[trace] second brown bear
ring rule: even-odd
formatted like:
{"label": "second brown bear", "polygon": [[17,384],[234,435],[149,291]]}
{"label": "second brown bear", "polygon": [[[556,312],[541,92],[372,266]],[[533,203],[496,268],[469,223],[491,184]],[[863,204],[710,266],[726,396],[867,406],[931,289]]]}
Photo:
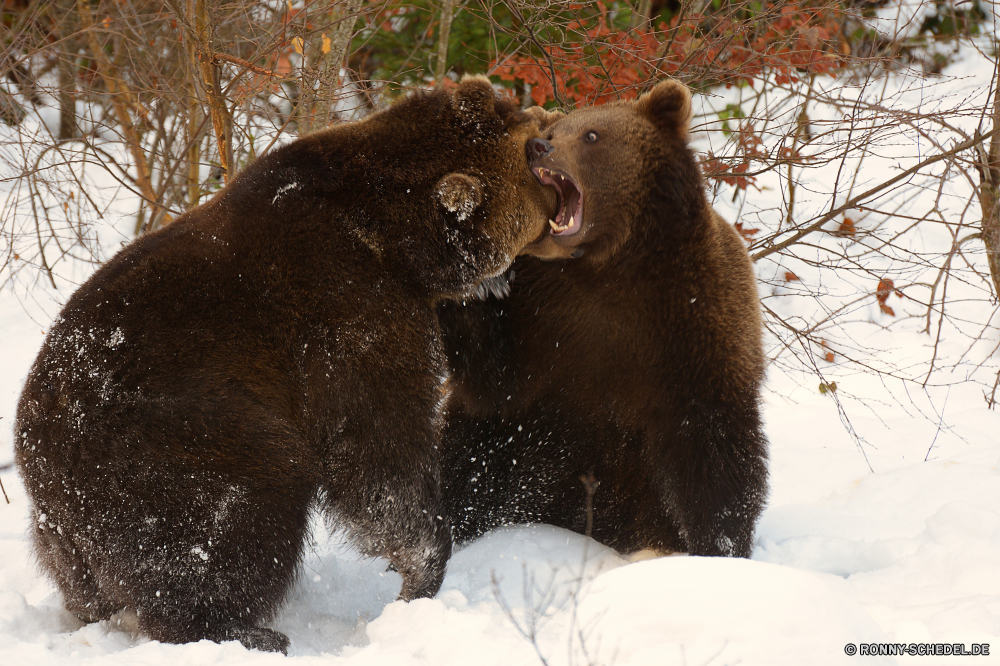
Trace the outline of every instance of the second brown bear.
{"label": "second brown bear", "polygon": [[467,540],[499,525],[516,522],[544,522],[583,532],[587,523],[585,475],[599,483],[593,496],[593,537],[625,553],[644,549],[747,557],[767,492],[766,444],[759,412],[759,394],[765,368],[759,307],[753,268],[740,236],[710,207],[696,160],[686,141],[691,99],[686,87],[668,80],[638,100],[575,111],[550,126],[545,139],[528,142],[533,169],[541,181],[560,190],[560,205],[549,234],[531,249],[548,260],[525,256],[514,263],[509,298],[446,304],[440,310],[455,387],[448,405],[443,466],[445,497],[458,539]]}

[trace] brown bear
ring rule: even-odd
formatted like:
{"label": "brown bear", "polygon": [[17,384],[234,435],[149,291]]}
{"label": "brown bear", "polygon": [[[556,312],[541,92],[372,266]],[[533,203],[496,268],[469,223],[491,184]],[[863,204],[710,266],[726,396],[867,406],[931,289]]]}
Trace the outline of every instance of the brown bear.
{"label": "brown bear", "polygon": [[695,157],[686,142],[691,98],[684,85],[666,80],[639,99],[577,110],[548,126],[545,139],[529,141],[533,169],[540,181],[559,188],[559,209],[547,235],[511,266],[508,298],[445,303],[439,309],[455,385],[446,410],[443,488],[457,539],[468,540],[498,525],[515,522],[544,522],[582,532],[587,528],[587,488],[580,478],[593,474],[592,536],[619,551],[683,551],[700,555],[748,556],[767,490],[766,444],[759,412],[759,394],[765,367],[758,297],[753,269],[740,235],[711,208]]}
{"label": "brown bear", "polygon": [[472,78],[447,91],[412,94],[381,113],[306,136],[255,161],[212,200],[122,250],[74,293],[53,325],[26,382],[17,413],[15,454],[32,506],[31,538],[39,564],[61,590],[67,609],[89,622],[124,611],[151,638],[166,642],[240,640],[246,647],[285,652],[288,638],[265,627],[294,579],[314,501],[368,556],[385,556],[403,577],[401,599],[433,596],[440,587],[453,540],[441,495],[438,447],[449,377],[435,308],[441,299],[470,293],[507,268],[519,250],[544,234],[557,196],[530,173],[525,142],[538,135],[538,120],[495,94],[487,79]]}

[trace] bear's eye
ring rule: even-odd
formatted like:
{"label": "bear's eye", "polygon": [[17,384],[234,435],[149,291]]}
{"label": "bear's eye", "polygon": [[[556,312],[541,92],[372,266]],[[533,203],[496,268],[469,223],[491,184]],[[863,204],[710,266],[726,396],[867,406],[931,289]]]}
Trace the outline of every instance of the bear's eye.
{"label": "bear's eye", "polygon": [[594,143],[598,140],[599,136],[596,131],[591,130],[587,132],[584,136],[584,140],[588,143]]}

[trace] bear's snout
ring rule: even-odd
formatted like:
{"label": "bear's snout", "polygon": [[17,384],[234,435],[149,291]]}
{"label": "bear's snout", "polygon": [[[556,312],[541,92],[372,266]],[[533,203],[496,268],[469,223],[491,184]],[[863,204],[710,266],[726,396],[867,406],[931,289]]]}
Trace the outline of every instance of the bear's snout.
{"label": "bear's snout", "polygon": [[547,140],[539,138],[533,138],[527,142],[526,146],[527,152],[527,157],[529,162],[545,157],[555,149]]}

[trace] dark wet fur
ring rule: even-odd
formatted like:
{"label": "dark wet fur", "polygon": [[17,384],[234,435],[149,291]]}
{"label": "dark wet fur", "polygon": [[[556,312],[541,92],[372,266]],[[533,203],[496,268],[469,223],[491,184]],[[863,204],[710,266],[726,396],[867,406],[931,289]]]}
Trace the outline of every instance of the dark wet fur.
{"label": "dark wet fur", "polygon": [[[285,652],[288,638],[262,626],[275,615],[294,579],[302,554],[310,508],[315,502],[367,555],[387,557],[403,576],[402,599],[433,596],[441,584],[452,543],[448,514],[441,497],[438,447],[447,372],[434,306],[444,297],[467,293],[486,276],[505,270],[511,256],[540,233],[554,199],[533,182],[523,154],[532,123],[512,105],[497,99],[485,80],[464,81],[455,91],[410,96],[385,112],[305,137],[254,162],[213,200],[120,251],[73,295],[53,325],[28,378],[17,410],[15,459],[31,501],[31,537],[38,562],[62,592],[67,609],[89,623],[126,609],[137,614],[140,629],[153,639],[170,642],[239,640],[249,648]],[[482,188],[461,219],[439,202],[442,177],[457,170],[474,174]]]}

